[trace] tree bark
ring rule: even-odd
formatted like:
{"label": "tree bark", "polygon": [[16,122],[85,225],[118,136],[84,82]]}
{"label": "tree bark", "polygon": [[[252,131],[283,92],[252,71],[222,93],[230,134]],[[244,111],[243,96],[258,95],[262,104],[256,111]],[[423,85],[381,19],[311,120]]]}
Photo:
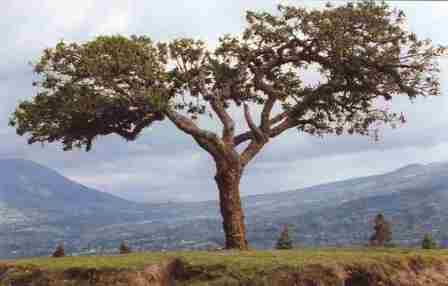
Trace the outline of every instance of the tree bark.
{"label": "tree bark", "polygon": [[239,187],[241,175],[242,175],[242,169],[238,167],[234,167],[232,168],[227,168],[223,170],[218,170],[215,179],[219,190],[220,200],[220,209],[223,221],[223,227],[225,234],[225,249],[233,249],[248,250],[248,245],[246,237],[244,218],[244,214],[241,203]]}

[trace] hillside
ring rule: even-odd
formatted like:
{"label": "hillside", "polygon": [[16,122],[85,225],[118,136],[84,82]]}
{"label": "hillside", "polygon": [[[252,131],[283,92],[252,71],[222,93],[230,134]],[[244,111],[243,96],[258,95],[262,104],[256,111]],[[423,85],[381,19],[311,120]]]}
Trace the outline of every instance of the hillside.
{"label": "hillside", "polygon": [[[264,195],[251,196],[243,198],[248,226],[248,236],[252,246],[259,248],[272,248],[283,224],[290,225],[291,233],[297,244],[305,246],[339,246],[364,245],[371,233],[373,217],[380,212],[384,212],[386,217],[393,222],[394,242],[403,245],[418,245],[425,232],[432,232],[435,238],[444,245],[448,239],[448,213],[444,207],[448,204],[448,163],[435,163],[426,165],[410,165],[385,174],[347,180],[293,191]],[[198,203],[166,205],[160,208],[170,213],[176,221],[168,227],[153,225],[129,224],[109,227],[100,237],[111,237],[112,233],[123,232],[133,235],[128,237],[131,242],[144,248],[155,249],[163,248],[170,249],[202,247],[222,245],[222,235],[216,201]]]}
{"label": "hillside", "polygon": [[80,208],[85,209],[111,210],[116,209],[121,210],[129,207],[135,204],[116,197],[84,186],[68,179],[64,177],[55,171],[31,161],[18,159],[4,159],[0,161],[0,171],[1,175],[0,188],[0,200],[10,207],[18,209],[36,209],[48,211],[56,211],[71,212]]}
{"label": "hillside", "polygon": [[89,231],[100,226],[139,220],[144,220],[146,209],[137,204],[87,187],[67,179],[51,169],[30,161],[17,159],[2,159],[0,163],[0,255],[6,258],[9,254],[26,255],[48,254],[48,248],[53,248],[55,244],[61,241],[68,241],[69,245],[79,239],[80,233]]}
{"label": "hillside", "polygon": [[[57,243],[64,242],[68,252],[78,253],[107,250],[112,251],[125,239],[136,249],[168,250],[181,249],[201,249],[223,245],[223,237],[217,201],[184,203],[146,204],[130,202],[84,186],[65,178],[56,172],[36,163],[24,160],[0,160],[0,257],[12,257],[49,255]],[[411,165],[385,174],[353,179],[297,190],[272,194],[243,197],[248,227],[248,236],[252,246],[258,248],[272,248],[282,225],[289,223],[292,237],[299,246],[333,246],[364,245],[371,232],[371,219],[379,212],[383,212],[393,222],[394,242],[403,245],[417,245],[425,232],[433,232],[436,239],[445,244],[448,232],[448,212],[444,207],[448,202],[448,162],[424,165]]]}
{"label": "hillside", "polygon": [[40,258],[11,261],[0,263],[0,284],[5,285],[36,286],[68,286],[73,285],[106,286],[133,285],[142,286],[183,286],[230,286],[234,285],[285,286],[301,285],[306,286],[322,285],[371,286],[381,285],[398,286],[446,286],[448,279],[448,254],[445,250],[430,251],[395,249],[298,249],[287,251],[256,251],[234,252],[225,251],[211,252],[169,252],[135,253],[128,255],[86,257]]}
{"label": "hillside", "polygon": [[[378,192],[378,195],[350,200],[339,205],[325,208],[296,217],[284,218],[280,220],[294,221],[295,225],[301,226],[296,233],[306,244],[321,245],[340,245],[357,244],[368,239],[370,230],[366,226],[371,225],[374,216],[381,211],[391,221],[394,241],[402,245],[418,245],[425,233],[431,233],[443,246],[447,246],[448,236],[448,211],[445,207],[448,203],[448,164],[429,164],[431,165],[401,169],[379,180],[387,191]],[[393,175],[404,180],[401,185],[388,180]],[[317,233],[322,231],[322,234],[307,238],[304,234]]]}

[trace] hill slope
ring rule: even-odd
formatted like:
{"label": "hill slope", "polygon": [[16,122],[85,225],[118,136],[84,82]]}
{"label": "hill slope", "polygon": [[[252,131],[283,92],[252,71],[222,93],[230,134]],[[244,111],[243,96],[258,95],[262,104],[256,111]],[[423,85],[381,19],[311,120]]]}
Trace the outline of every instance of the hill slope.
{"label": "hill slope", "polygon": [[[131,202],[86,187],[63,177],[56,172],[33,162],[22,160],[0,160],[0,257],[48,255],[57,243],[64,241],[67,250],[77,252],[102,248],[113,249],[123,240],[127,240],[134,248],[151,249],[188,249],[222,245],[223,237],[217,202],[142,204]],[[301,245],[357,245],[364,244],[371,232],[371,219],[379,212],[383,212],[393,223],[394,239],[401,244],[417,244],[425,232],[433,231],[436,239],[443,241],[448,230],[448,213],[444,207],[448,202],[448,162],[425,165],[412,165],[381,175],[358,178],[292,191],[263,195],[250,196],[243,199],[248,227],[248,233],[252,246],[262,248],[272,247],[283,224],[289,224],[294,240]]]}
{"label": "hill slope", "polygon": [[[382,211],[393,224],[394,240],[397,244],[410,245],[417,245],[425,233],[430,232],[441,242],[448,240],[448,212],[443,207],[448,204],[448,163],[436,163],[425,165],[410,165],[385,174],[353,179],[292,191],[273,194],[244,197],[249,239],[253,247],[268,248],[273,246],[282,226],[288,224],[295,240],[299,245],[329,246],[362,245],[366,243],[372,231],[372,221],[374,216]],[[149,248],[187,248],[210,245],[222,245],[222,232],[216,202],[165,205],[163,208],[177,219],[175,223],[171,223],[169,228],[163,225],[157,226],[153,223],[147,225],[131,224],[110,227],[97,237],[110,236],[114,233],[121,232],[132,234],[128,238],[133,243]]]}
{"label": "hill slope", "polygon": [[[52,170],[34,162],[20,159],[5,159],[0,161],[0,171],[2,180],[0,182],[0,200],[9,206],[16,208],[36,208],[48,210],[60,209],[63,210],[83,206],[88,208],[91,207],[121,208],[131,204],[124,200],[108,194],[91,189],[70,180]],[[22,200],[26,197],[26,201]]]}
{"label": "hill slope", "polygon": [[[5,159],[0,161],[0,255],[7,256],[9,252],[14,251],[19,255],[47,253],[49,247],[53,248],[58,241],[66,241],[79,240],[80,233],[89,231],[97,227],[117,223],[128,222],[145,219],[145,208],[138,204],[83,186],[64,177],[52,170],[33,162],[19,159]],[[25,245],[29,250],[24,249]]]}

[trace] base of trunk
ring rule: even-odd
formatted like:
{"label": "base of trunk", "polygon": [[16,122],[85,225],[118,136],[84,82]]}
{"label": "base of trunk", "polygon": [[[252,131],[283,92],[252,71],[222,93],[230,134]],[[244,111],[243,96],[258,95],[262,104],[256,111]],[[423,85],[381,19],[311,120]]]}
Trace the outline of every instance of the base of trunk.
{"label": "base of trunk", "polygon": [[231,249],[248,250],[248,244],[246,238],[246,234],[244,220],[244,215],[241,203],[239,188],[240,178],[241,172],[237,170],[227,170],[226,172],[222,172],[216,175],[215,178],[218,186],[220,198],[220,209],[223,220],[223,226],[225,234],[225,249]]}

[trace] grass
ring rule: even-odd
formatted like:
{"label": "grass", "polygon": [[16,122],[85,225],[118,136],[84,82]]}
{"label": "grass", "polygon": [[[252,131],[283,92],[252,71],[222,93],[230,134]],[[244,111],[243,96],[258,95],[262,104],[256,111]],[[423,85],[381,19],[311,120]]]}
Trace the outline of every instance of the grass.
{"label": "grass", "polygon": [[[402,285],[412,285],[416,279],[427,279],[426,275],[420,278],[411,275],[417,270],[436,269],[431,280],[438,275],[437,265],[448,265],[448,250],[387,249],[355,248],[304,248],[295,250],[247,251],[242,252],[234,251],[213,251],[151,252],[133,253],[125,255],[93,256],[54,258],[47,257],[2,261],[8,264],[17,265],[19,270],[8,274],[15,284],[10,285],[28,285],[22,281],[33,281],[34,285],[48,285],[36,283],[34,275],[39,275],[32,271],[27,271],[32,267],[37,267],[55,277],[62,275],[60,279],[64,280],[65,270],[71,269],[70,273],[89,273],[91,269],[97,269],[109,278],[100,286],[127,285],[117,282],[122,275],[118,274],[114,276],[105,270],[115,271],[120,270],[141,270],[147,265],[160,263],[172,258],[179,258],[184,261],[188,275],[180,280],[178,285],[189,286],[214,286],[247,285],[265,286],[280,285],[298,285],[276,279],[283,279],[275,273],[287,273],[285,277],[301,277],[307,281],[314,281],[319,285],[340,285],[344,275],[351,275],[353,281],[346,285],[365,285],[372,277],[376,277],[377,285],[394,285],[396,277],[405,277],[398,273],[409,273],[408,284]],[[61,285],[85,285],[79,281]],[[444,276],[440,281],[446,281],[448,276]]]}
{"label": "grass", "polygon": [[56,258],[47,257],[41,258],[22,259],[6,262],[22,266],[36,266],[43,269],[61,271],[73,267],[104,269],[110,268],[119,269],[142,269],[145,265],[159,263],[171,258],[180,258],[192,266],[202,266],[221,265],[230,271],[249,272],[272,269],[280,266],[301,267],[312,264],[330,265],[348,265],[388,263],[392,262],[396,263],[417,257],[422,261],[430,263],[435,260],[448,262],[448,250],[389,249],[366,249],[362,248],[354,249],[337,248],[329,249],[302,249],[273,251],[246,251],[242,252],[232,251],[219,251],[215,252],[195,251],[169,252],[151,252],[133,253],[126,255],[104,256],[88,256]]}

